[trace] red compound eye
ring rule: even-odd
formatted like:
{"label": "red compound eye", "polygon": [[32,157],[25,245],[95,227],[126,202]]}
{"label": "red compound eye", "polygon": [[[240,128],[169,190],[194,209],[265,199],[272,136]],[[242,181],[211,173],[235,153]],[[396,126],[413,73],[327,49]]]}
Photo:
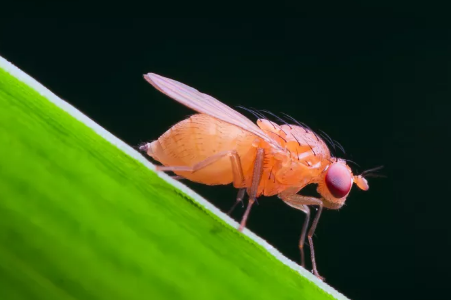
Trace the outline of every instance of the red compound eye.
{"label": "red compound eye", "polygon": [[336,198],[342,198],[346,196],[349,192],[352,186],[351,175],[348,169],[343,164],[337,163],[333,163],[329,168],[326,175],[325,179],[326,185],[331,194]]}

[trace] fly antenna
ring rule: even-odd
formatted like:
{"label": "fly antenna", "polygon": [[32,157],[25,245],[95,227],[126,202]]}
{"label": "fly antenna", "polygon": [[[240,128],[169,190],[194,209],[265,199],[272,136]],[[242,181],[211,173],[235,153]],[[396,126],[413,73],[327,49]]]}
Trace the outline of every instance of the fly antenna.
{"label": "fly antenna", "polygon": [[360,176],[365,177],[387,177],[384,175],[375,173],[380,170],[385,166],[379,166],[374,168],[373,168],[363,171],[360,175]]}

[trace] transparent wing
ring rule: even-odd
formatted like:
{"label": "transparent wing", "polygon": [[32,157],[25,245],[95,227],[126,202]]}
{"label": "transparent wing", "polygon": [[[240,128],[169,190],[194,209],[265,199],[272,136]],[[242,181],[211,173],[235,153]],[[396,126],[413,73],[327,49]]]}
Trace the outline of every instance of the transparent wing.
{"label": "transparent wing", "polygon": [[152,73],[149,73],[143,76],[148,82],[161,92],[173,99],[198,112],[206,114],[223,121],[239,127],[249,132],[254,134],[267,142],[276,149],[283,150],[283,149],[278,143],[263,132],[258,126],[243,115],[216,99],[195,89],[177,81]]}

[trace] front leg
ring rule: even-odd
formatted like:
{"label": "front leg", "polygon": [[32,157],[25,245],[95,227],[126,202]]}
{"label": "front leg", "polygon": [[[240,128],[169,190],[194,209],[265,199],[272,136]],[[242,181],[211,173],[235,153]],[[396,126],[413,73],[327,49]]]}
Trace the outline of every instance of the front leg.
{"label": "front leg", "polygon": [[304,251],[303,247],[305,240],[306,233],[309,221],[310,211],[307,205],[315,205],[319,207],[317,214],[316,214],[309,231],[308,232],[308,237],[310,248],[313,271],[314,275],[323,281],[325,279],[319,275],[316,264],[313,241],[312,238],[314,234],[316,228],[323,208],[323,203],[320,199],[313,197],[299,195],[292,192],[283,192],[277,196],[285,202],[285,203],[292,207],[300,210],[306,213],[306,218],[302,230],[299,245],[300,250],[301,254],[301,262],[304,267]]}

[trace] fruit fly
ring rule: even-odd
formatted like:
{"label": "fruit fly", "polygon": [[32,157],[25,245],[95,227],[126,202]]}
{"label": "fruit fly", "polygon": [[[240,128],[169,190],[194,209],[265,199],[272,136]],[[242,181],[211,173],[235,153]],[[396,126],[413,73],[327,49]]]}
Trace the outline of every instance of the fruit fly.
{"label": "fruit fly", "polygon": [[[243,200],[246,191],[249,201],[239,227],[240,231],[244,228],[252,206],[258,197],[276,195],[288,205],[305,213],[306,217],[303,225],[299,243],[302,267],[305,267],[304,246],[306,235],[309,242],[313,270],[314,275],[321,279],[317,269],[312,238],[318,223],[323,208],[338,209],[343,206],[353,184],[363,190],[368,190],[368,183],[364,176],[368,171],[355,176],[344,159],[333,157],[325,141],[306,126],[299,124],[279,124],[260,117],[255,124],[243,115],[212,97],[182,83],[150,72],[143,76],[151,85],[164,94],[199,113],[176,124],[153,142],[145,144],[139,148],[161,164],[156,170],[173,172],[177,175],[188,180],[208,185],[224,185],[232,183],[239,191],[235,205]],[[304,187],[312,183],[317,185],[317,190],[321,197],[317,198],[298,194]],[[318,210],[309,229],[310,210],[308,206],[317,206]]]}

